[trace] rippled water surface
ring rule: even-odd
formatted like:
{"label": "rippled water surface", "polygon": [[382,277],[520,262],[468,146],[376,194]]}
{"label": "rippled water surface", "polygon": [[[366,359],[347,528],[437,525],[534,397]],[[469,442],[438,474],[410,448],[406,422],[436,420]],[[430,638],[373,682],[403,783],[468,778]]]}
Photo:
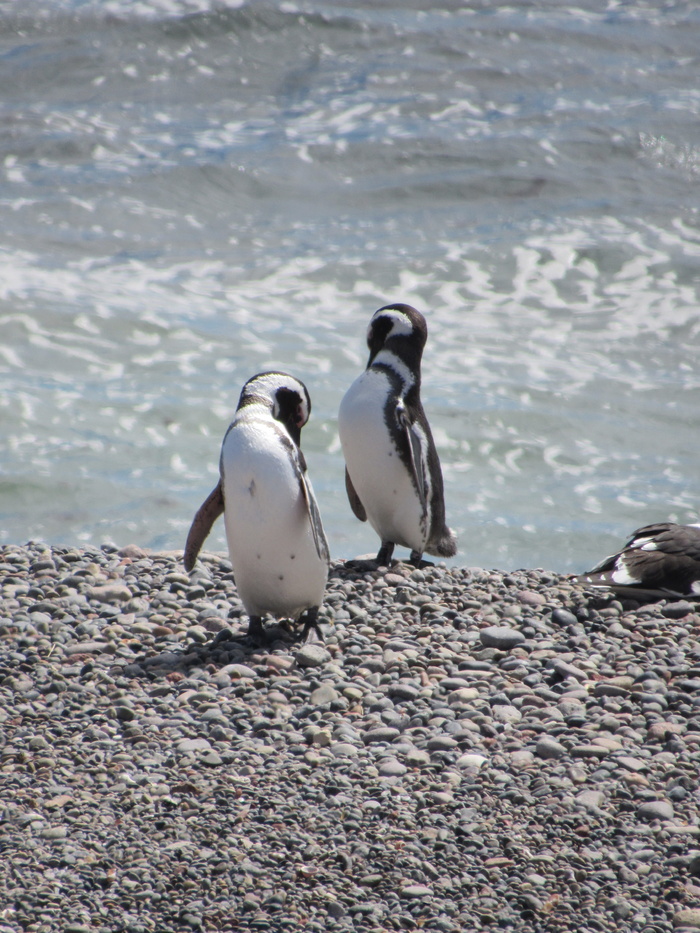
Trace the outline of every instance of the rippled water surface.
{"label": "rippled water surface", "polygon": [[[245,379],[264,368],[284,368],[306,381],[314,407],[303,441],[333,553],[347,557],[376,549],[374,534],[354,519],[345,499],[336,417],[341,395],[366,363],[364,336],[369,315],[382,304],[403,300],[426,312],[430,333],[424,361],[424,400],[442,457],[450,522],[460,534],[460,565],[584,570],[647,520],[698,520],[700,201],[700,8],[692,2],[491,3],[179,2],[173,0],[0,0],[0,428],[0,540],[182,547],[192,514],[216,481],[219,445]],[[225,551],[222,524],[208,545]]]}

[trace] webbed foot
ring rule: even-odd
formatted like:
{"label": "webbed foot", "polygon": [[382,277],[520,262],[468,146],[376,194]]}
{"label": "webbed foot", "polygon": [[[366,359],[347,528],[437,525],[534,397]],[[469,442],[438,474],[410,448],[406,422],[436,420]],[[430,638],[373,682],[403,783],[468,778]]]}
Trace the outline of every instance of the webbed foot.
{"label": "webbed foot", "polygon": [[[303,623],[303,627],[301,635],[301,639],[302,643],[306,643],[310,641],[324,641],[323,635],[318,620],[319,607],[311,607],[299,618]],[[314,637],[311,637],[313,632]]]}

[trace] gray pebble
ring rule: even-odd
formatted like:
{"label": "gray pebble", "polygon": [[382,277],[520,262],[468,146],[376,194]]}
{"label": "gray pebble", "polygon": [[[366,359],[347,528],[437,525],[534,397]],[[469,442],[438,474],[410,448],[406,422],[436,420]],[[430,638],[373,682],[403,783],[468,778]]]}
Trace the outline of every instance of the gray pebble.
{"label": "gray pebble", "polygon": [[380,743],[392,743],[400,734],[399,730],[391,727],[380,726],[367,730],[362,737],[365,744]]}
{"label": "gray pebble", "polygon": [[384,777],[398,777],[404,775],[408,770],[405,765],[404,765],[395,758],[384,758],[378,766],[379,774]]}
{"label": "gray pebble", "polygon": [[[697,775],[700,771],[700,659],[697,654],[697,613],[663,615],[664,603],[635,607],[551,573],[523,570],[510,573],[427,565],[416,571],[399,561],[388,571],[334,563],[322,610],[326,643],[303,646],[289,637],[262,651],[240,636],[243,611],[228,561],[207,553],[191,577],[182,568],[181,553],[117,555],[114,549],[51,548],[36,544],[0,547],[0,770],[5,791],[0,837],[15,872],[0,873],[0,900],[15,912],[4,921],[26,930],[108,928],[108,904],[117,904],[121,926],[133,933],[162,929],[208,930],[233,918],[245,929],[348,933],[353,927],[458,931],[537,924],[580,929],[690,930],[698,876]],[[92,588],[112,584],[129,589],[130,598],[109,603],[89,597]],[[516,648],[481,640],[489,628],[505,629]],[[300,662],[320,649],[321,664]]]}
{"label": "gray pebble", "polygon": [[526,640],[524,635],[520,632],[506,626],[490,626],[480,630],[479,635],[482,644],[488,647],[496,648],[502,650],[509,650],[521,644]]}
{"label": "gray pebble", "polygon": [[638,817],[643,820],[671,820],[674,816],[674,808],[672,803],[667,800],[655,800],[645,802],[638,807],[637,812]]}
{"label": "gray pebble", "polygon": [[339,697],[337,690],[330,684],[322,684],[311,693],[310,698],[311,703],[318,706],[329,704],[337,700]]}
{"label": "gray pebble", "polygon": [[539,758],[546,759],[556,759],[560,758],[566,754],[566,748],[562,744],[547,736],[543,736],[537,741],[535,753]]}
{"label": "gray pebble", "polygon": [[327,649],[318,644],[312,643],[303,645],[295,653],[295,658],[298,665],[302,668],[315,668],[320,667],[330,662],[331,656]]}

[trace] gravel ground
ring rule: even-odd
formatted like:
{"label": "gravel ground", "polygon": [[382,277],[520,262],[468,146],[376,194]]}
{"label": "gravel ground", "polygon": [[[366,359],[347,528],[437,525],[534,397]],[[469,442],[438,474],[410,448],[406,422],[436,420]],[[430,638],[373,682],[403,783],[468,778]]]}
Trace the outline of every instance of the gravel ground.
{"label": "gravel ground", "polygon": [[210,554],[187,576],[176,553],[145,553],[136,547],[54,548],[32,543],[0,549],[0,806],[0,931],[313,931],[470,930],[689,931],[700,929],[700,616],[697,605],[684,603],[641,605],[582,588],[556,573],[396,566],[379,571],[335,562],[322,614],[326,644],[277,642],[263,651],[241,636],[246,624],[227,559]]}

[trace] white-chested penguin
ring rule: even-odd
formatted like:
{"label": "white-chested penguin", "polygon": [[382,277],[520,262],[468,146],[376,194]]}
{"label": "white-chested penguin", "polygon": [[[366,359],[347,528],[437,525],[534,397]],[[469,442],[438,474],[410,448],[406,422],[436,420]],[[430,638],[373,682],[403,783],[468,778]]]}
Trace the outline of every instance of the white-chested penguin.
{"label": "white-chested penguin", "polygon": [[304,620],[304,639],[312,627],[318,631],[317,618],[328,576],[329,549],[300,444],[301,429],[308,421],[311,405],[308,391],[301,381],[285,373],[265,372],[250,378],[243,387],[235,416],[223,439],[220,461],[220,481],[195,516],[187,538],[184,556],[185,568],[190,571],[215,520],[223,513],[228,546],[237,589],[249,618],[248,634],[259,643],[265,643],[263,616]]}
{"label": "white-chested penguin", "polygon": [[446,526],[443,484],[440,462],[420,397],[422,353],[427,339],[427,325],[422,314],[407,304],[396,304],[381,308],[372,316],[367,333],[369,359],[366,370],[351,385],[341,402],[338,426],[346,467],[345,476],[347,493],[354,514],[362,521],[368,520],[382,541],[376,562],[387,565],[397,544],[411,549],[410,561],[418,565],[424,552],[441,557],[453,557],[457,548],[455,534]]}
{"label": "white-chested penguin", "polygon": [[603,560],[590,571],[575,578],[581,583],[607,587],[635,599],[635,594],[651,598],[659,598],[665,594],[691,596],[700,596],[700,524],[683,525],[667,522],[648,525],[637,529],[619,551]]}

